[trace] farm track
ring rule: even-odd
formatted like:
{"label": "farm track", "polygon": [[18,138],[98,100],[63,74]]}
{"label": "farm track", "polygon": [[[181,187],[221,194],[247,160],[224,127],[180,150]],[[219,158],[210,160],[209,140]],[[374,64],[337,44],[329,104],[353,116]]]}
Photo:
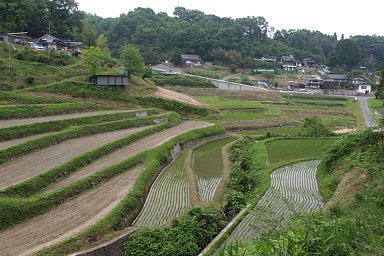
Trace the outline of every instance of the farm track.
{"label": "farm track", "polygon": [[277,169],[271,175],[271,185],[267,192],[253,209],[244,218],[234,230],[225,243],[229,244],[236,241],[245,242],[256,239],[264,232],[270,231],[272,229],[278,229],[282,227],[286,221],[286,218],[293,214],[299,214],[312,212],[324,206],[317,185],[316,176],[316,172],[319,161],[310,161],[291,165]]}
{"label": "farm track", "polygon": [[0,231],[0,242],[1,246],[0,255],[16,255],[20,256],[27,255],[33,255],[38,251],[48,246],[55,244],[83,231],[86,228],[96,223],[107,215],[127,194],[132,189],[137,178],[143,169],[143,166],[138,166],[128,171],[115,177],[92,190],[70,200],[54,209],[53,210],[24,222],[4,231]]}
{"label": "farm track", "polygon": [[47,192],[55,190],[65,186],[75,181],[83,178],[90,175],[95,172],[103,169],[111,165],[115,164],[141,152],[145,151],[160,145],[172,138],[181,134],[188,131],[200,128],[211,126],[212,124],[207,122],[199,121],[186,121],[181,124],[160,132],[156,134],[146,137],[136,142],[130,144],[116,151],[97,160],[85,167],[81,169],[74,173],[66,179],[60,182],[53,185]]}
{"label": "farm track", "polygon": [[65,114],[61,115],[51,116],[32,118],[20,119],[4,120],[0,120],[0,128],[7,128],[7,127],[23,125],[38,123],[53,121],[62,120],[80,117],[97,116],[99,115],[114,114],[118,113],[131,112],[135,110],[107,110],[105,111],[98,111],[86,112],[71,114]]}
{"label": "farm track", "polygon": [[154,227],[165,223],[173,219],[184,212],[191,207],[191,202],[189,194],[189,184],[187,174],[185,168],[178,168],[183,165],[186,158],[186,152],[182,152],[175,161],[165,169],[163,171],[156,180],[151,188],[144,206],[138,217],[136,219],[133,224],[136,227]]}
{"label": "farm track", "polygon": [[60,165],[81,154],[85,153],[102,145],[146,129],[148,126],[145,127],[133,128],[103,133],[75,139],[68,140],[58,144],[18,158],[10,161],[0,166],[0,190],[13,184],[18,183]]}

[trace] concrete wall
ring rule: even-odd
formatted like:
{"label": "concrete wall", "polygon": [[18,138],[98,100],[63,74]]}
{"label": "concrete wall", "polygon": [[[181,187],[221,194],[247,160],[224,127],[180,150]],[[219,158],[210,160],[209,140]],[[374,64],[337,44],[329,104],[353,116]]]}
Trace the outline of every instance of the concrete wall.
{"label": "concrete wall", "polygon": [[108,242],[91,249],[72,254],[69,256],[120,256],[122,255],[124,243],[131,237],[133,233],[139,230],[135,228],[127,232],[120,236]]}

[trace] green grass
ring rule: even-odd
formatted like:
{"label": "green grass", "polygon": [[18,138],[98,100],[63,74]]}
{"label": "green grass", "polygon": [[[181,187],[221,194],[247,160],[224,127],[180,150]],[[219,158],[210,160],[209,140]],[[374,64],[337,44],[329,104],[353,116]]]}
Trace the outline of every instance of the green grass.
{"label": "green grass", "polygon": [[10,119],[30,118],[37,117],[50,116],[66,114],[84,112],[94,111],[101,110],[107,110],[122,109],[117,107],[103,105],[99,105],[94,103],[61,103],[63,104],[31,105],[7,106],[1,108],[0,117],[1,120]]}
{"label": "green grass", "polygon": [[269,162],[273,165],[282,162],[301,159],[306,158],[319,158],[323,156],[328,147],[337,139],[333,138],[312,138],[310,139],[288,139],[274,140],[270,142],[265,145],[268,153],[268,158]]}
{"label": "green grass", "polygon": [[259,102],[255,101],[230,100],[225,98],[223,98],[216,96],[199,96],[195,98],[197,98],[202,101],[213,107],[220,109],[256,109],[260,110],[260,111],[265,109],[264,105]]}
{"label": "green grass", "polygon": [[41,96],[39,96],[24,94],[16,92],[9,92],[1,91],[0,94],[0,105],[9,104],[40,104],[59,103],[63,103],[68,102],[70,101],[66,99],[52,98]]}
{"label": "green grass", "polygon": [[[130,93],[131,88],[126,90],[123,88],[96,88],[84,82],[65,81],[62,82],[42,87],[31,88],[30,91],[40,91],[54,93],[64,94],[79,98],[110,100],[112,101],[121,102],[132,107],[144,106],[149,107],[156,107],[167,110],[182,113],[186,115],[199,115],[204,116],[208,114],[207,110],[202,108],[176,101],[153,97],[147,96],[138,96]],[[130,87],[140,88],[140,85],[132,86]]]}
{"label": "green grass", "polygon": [[268,133],[269,132],[274,134],[285,135],[297,135],[300,130],[300,128],[298,127],[284,127],[282,128],[275,128],[267,129],[252,131],[245,131],[241,132],[241,134],[246,135],[264,135]]}
{"label": "green grass", "polygon": [[381,99],[370,98],[369,100],[368,98],[368,104],[369,108],[371,111],[374,116],[374,114],[375,111],[380,111],[384,113],[384,101]]}
{"label": "green grass", "polygon": [[204,145],[193,151],[193,170],[199,179],[200,178],[210,179],[212,178],[221,177],[222,175],[223,166],[222,147],[236,139],[235,137],[230,137],[225,139],[216,141]]}

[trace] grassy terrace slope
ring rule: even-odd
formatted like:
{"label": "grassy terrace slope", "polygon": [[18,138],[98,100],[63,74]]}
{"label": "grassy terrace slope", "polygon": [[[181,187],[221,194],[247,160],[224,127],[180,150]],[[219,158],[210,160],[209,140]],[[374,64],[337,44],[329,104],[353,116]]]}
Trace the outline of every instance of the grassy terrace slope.
{"label": "grassy terrace slope", "polygon": [[136,106],[155,107],[171,111],[175,111],[187,115],[197,115],[204,116],[208,114],[207,110],[202,108],[176,101],[149,96],[145,96],[154,92],[157,88],[149,81],[136,78],[132,78],[134,83],[129,85],[127,90],[123,88],[95,88],[83,81],[67,81],[46,86],[41,87],[31,88],[30,90],[34,92],[41,92],[59,94],[69,95],[73,97],[81,98],[85,100],[90,99],[104,100],[123,103],[133,107]]}

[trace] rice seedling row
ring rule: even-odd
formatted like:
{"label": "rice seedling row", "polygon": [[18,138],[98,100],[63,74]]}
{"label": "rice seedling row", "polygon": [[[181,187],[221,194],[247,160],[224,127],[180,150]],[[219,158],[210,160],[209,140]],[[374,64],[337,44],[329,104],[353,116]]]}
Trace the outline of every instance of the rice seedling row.
{"label": "rice seedling row", "polygon": [[159,176],[154,183],[149,193],[145,204],[141,212],[133,224],[135,227],[152,227],[161,225],[171,220],[186,211],[191,205],[189,195],[189,185],[187,175],[184,167],[184,163],[186,158],[186,152],[182,152],[175,160],[172,164],[167,167]]}
{"label": "rice seedling row", "polygon": [[282,228],[287,221],[287,217],[296,214],[310,213],[322,207],[322,200],[317,186],[316,177],[316,172],[319,161],[315,160],[291,165],[280,168],[274,171],[271,175],[271,185],[267,192],[249,214],[245,216],[226,241],[227,244],[236,241],[242,242],[257,239],[263,233],[275,229]]}

